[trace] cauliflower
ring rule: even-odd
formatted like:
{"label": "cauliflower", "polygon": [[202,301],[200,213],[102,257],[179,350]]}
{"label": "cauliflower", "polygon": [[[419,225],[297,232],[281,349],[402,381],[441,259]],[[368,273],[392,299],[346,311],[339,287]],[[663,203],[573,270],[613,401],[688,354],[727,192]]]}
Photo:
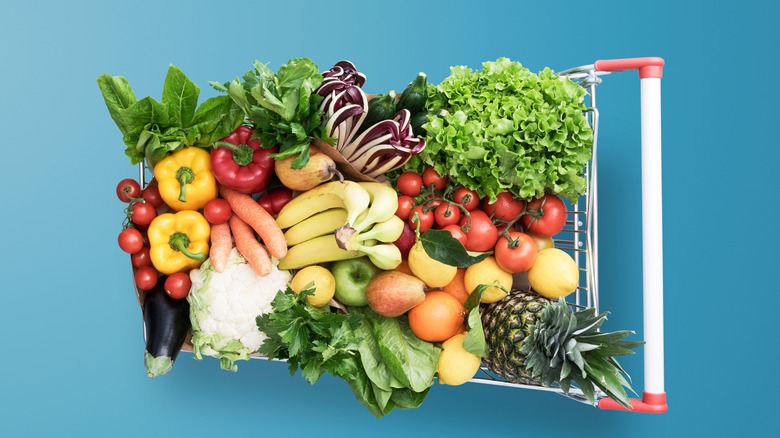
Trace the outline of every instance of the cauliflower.
{"label": "cauliflower", "polygon": [[190,272],[192,286],[187,299],[190,304],[190,317],[192,325],[192,339],[194,358],[201,361],[203,355],[219,358],[221,369],[237,371],[236,360],[248,360],[251,354],[259,348],[267,336],[259,330],[256,324],[256,316],[272,311],[272,302],[278,291],[286,289],[292,275],[287,271],[278,269],[275,265],[268,276],[262,277],[255,273],[240,253],[234,247],[230,254],[227,268],[221,273],[216,272],[209,260]]}

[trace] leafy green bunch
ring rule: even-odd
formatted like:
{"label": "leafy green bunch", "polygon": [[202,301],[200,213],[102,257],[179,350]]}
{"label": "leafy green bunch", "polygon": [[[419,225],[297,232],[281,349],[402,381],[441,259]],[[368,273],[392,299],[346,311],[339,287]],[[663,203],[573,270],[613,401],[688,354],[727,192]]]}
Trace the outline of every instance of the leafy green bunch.
{"label": "leafy green bunch", "polygon": [[458,183],[494,200],[499,192],[508,191],[518,198],[527,200],[550,192],[575,201],[585,190],[584,168],[591,156],[592,132],[585,116],[584,90],[570,80],[559,76],[547,68],[536,75],[521,65],[506,58],[501,58],[496,61],[483,63],[481,71],[474,71],[464,66],[452,67],[450,75],[437,86],[430,86],[427,106],[429,118],[424,128],[427,132],[427,148],[407,164],[404,169],[420,171],[427,165],[432,165],[441,175],[448,175]]}
{"label": "leafy green bunch", "polygon": [[300,169],[309,161],[309,146],[315,138],[331,143],[322,122],[324,113],[319,109],[322,99],[316,92],[322,82],[323,78],[316,64],[304,57],[288,61],[275,73],[264,64],[255,61],[253,68],[242,77],[223,84],[212,82],[212,87],[219,91],[226,92],[242,110],[257,132],[257,136],[265,147],[279,146],[279,152],[272,155],[276,160],[296,156],[292,163],[292,168]]}
{"label": "leafy green bunch", "polygon": [[209,98],[198,107],[200,88],[194,83],[178,68],[171,64],[164,82],[161,102],[149,96],[138,100],[127,79],[123,77],[104,74],[98,77],[97,81],[110,115],[123,135],[123,142],[126,146],[125,153],[132,164],[137,164],[145,160],[152,165],[170,153],[184,146],[209,147],[216,141],[227,135],[242,123],[243,117],[241,110],[226,95]]}
{"label": "leafy green bunch", "polygon": [[268,336],[258,351],[268,357],[284,359],[288,362],[291,375],[300,369],[303,377],[313,384],[326,372],[346,381],[359,401],[375,416],[381,417],[396,408],[416,408],[421,404],[432,385],[441,348],[417,338],[412,332],[405,318],[385,318],[366,308],[351,308],[347,314],[333,313],[326,309],[311,307],[306,297],[314,292],[310,283],[297,295],[290,289],[278,292],[272,304],[273,312],[257,316],[257,327]]}

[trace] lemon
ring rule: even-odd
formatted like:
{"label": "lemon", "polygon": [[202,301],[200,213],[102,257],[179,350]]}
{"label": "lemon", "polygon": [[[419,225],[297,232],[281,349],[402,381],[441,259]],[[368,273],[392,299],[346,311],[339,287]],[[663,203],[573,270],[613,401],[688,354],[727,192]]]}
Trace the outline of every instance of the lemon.
{"label": "lemon", "polygon": [[488,287],[485,291],[480,302],[485,303],[493,303],[499,301],[507,296],[507,292],[511,289],[513,282],[513,275],[501,268],[493,256],[489,256],[481,261],[466,268],[464,276],[464,282],[466,289],[470,293],[481,284],[491,285],[496,284],[497,286]]}
{"label": "lemon", "polygon": [[442,350],[437,364],[438,378],[439,383],[453,386],[465,383],[475,376],[481,365],[481,358],[466,350],[463,346],[463,341],[466,336],[465,332],[454,336],[442,343]]}
{"label": "lemon", "polygon": [[457,273],[457,268],[440,262],[430,257],[425,251],[421,241],[417,241],[408,254],[408,264],[410,269],[414,275],[421,280],[430,288],[439,287],[443,287],[450,283],[455,277]]}
{"label": "lemon", "polygon": [[562,250],[555,248],[547,248],[538,252],[535,262],[528,272],[528,280],[532,289],[542,296],[551,299],[556,299],[560,297],[564,297],[575,291],[579,283],[579,270],[574,260],[569,254]]}
{"label": "lemon", "polygon": [[335,293],[335,277],[325,268],[317,265],[313,265],[304,268],[298,271],[293,278],[290,284],[291,289],[297,294],[307,286],[310,282],[314,283],[315,292],[307,297],[310,304],[315,307],[321,307],[326,305],[333,297]]}

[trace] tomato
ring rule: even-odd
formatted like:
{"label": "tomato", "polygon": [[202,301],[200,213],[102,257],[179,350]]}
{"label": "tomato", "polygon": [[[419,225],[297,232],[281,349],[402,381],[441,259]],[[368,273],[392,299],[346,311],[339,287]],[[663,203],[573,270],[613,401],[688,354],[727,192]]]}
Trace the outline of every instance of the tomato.
{"label": "tomato", "polygon": [[284,206],[293,198],[293,191],[286,187],[278,187],[267,192],[270,202],[272,209],[274,215],[279,213]]}
{"label": "tomato", "polygon": [[501,236],[495,246],[494,255],[499,266],[503,269],[513,274],[528,271],[533,265],[536,259],[537,251],[537,245],[534,239],[530,236],[524,233],[516,231],[510,231],[508,234]]}
{"label": "tomato", "polygon": [[395,214],[397,216],[402,220],[406,220],[409,218],[411,211],[415,206],[415,202],[413,198],[409,196],[405,195],[400,195],[398,198],[398,207]]}
{"label": "tomato", "polygon": [[164,284],[164,289],[168,295],[175,299],[181,299],[186,297],[189,293],[192,283],[192,282],[188,273],[178,272],[167,277]]}
{"label": "tomato", "polygon": [[423,205],[426,205],[430,210],[434,210],[440,206],[440,205],[445,202],[439,197],[435,196],[429,196],[423,203]]}
{"label": "tomato", "polygon": [[228,221],[232,215],[232,210],[228,202],[222,198],[214,198],[206,203],[203,210],[204,216],[209,223],[216,225],[222,224]]}
{"label": "tomato", "polygon": [[565,203],[557,196],[552,194],[548,194],[540,198],[535,199],[529,202],[527,206],[527,212],[522,218],[522,222],[526,230],[541,236],[553,236],[561,232],[566,223],[567,217],[567,213]]}
{"label": "tomato", "polygon": [[434,220],[434,212],[423,206],[416,206],[411,211],[408,220],[408,222],[412,230],[417,230],[418,220],[419,222],[419,233],[422,234],[433,226]]}
{"label": "tomato", "polygon": [[466,210],[471,211],[475,209],[479,206],[480,200],[478,194],[474,191],[465,187],[460,187],[455,190],[453,197],[454,202],[461,204]]}
{"label": "tomato", "polygon": [[412,172],[403,172],[396,181],[397,188],[398,192],[408,196],[414,197],[420,194],[423,182],[422,178],[419,174]]}
{"label": "tomato", "polygon": [[273,206],[271,202],[270,196],[266,196],[266,194],[262,195],[257,199],[257,203],[265,210],[270,214],[273,214]]}
{"label": "tomato", "polygon": [[141,195],[141,190],[140,186],[138,182],[131,178],[126,178],[119,182],[116,188],[116,194],[120,201],[127,203],[131,202],[131,198],[137,198]]}
{"label": "tomato", "polygon": [[152,266],[150,255],[150,248],[147,246],[143,246],[141,250],[131,255],[131,263],[133,268],[136,269],[146,266]]}
{"label": "tomato", "polygon": [[464,246],[469,251],[483,252],[492,250],[498,239],[498,230],[489,217],[483,210],[475,210],[470,212],[470,216],[466,216],[462,217],[460,224],[467,237],[467,241]]}
{"label": "tomato", "polygon": [[423,171],[422,178],[423,186],[428,187],[433,186],[435,190],[442,190],[446,185],[448,180],[447,176],[443,177],[435,170],[433,166],[429,166]]}
{"label": "tomato", "polygon": [[443,230],[449,231],[455,239],[459,241],[464,247],[467,241],[467,237],[459,225],[455,224],[451,224],[443,227]]}
{"label": "tomato", "polygon": [[159,275],[155,268],[151,266],[146,266],[138,269],[135,273],[134,277],[136,285],[138,289],[145,290],[150,290],[156,285],[159,278]]}
{"label": "tomato", "polygon": [[147,186],[141,193],[141,197],[146,200],[146,202],[152,205],[155,209],[161,207],[164,202],[161,197],[158,187],[154,186]]}
{"label": "tomato", "polygon": [[502,192],[497,195],[497,199],[495,203],[490,203],[488,197],[485,198],[482,203],[482,209],[489,215],[497,219],[508,222],[518,217],[523,212],[524,202],[521,200],[515,199],[511,193],[507,192]]}
{"label": "tomato", "polygon": [[286,187],[276,187],[278,188],[271,189],[263,193],[257,200],[258,204],[264,208],[269,214],[274,215],[278,214],[281,210],[293,197],[293,191]]}
{"label": "tomato", "polygon": [[434,211],[434,217],[435,221],[439,226],[444,227],[450,225],[457,224],[461,217],[461,212],[459,207],[446,202],[440,204]]}
{"label": "tomato", "polygon": [[122,250],[130,254],[134,254],[140,251],[144,245],[144,240],[140,231],[134,228],[127,228],[118,234],[118,244]]}
{"label": "tomato", "polygon": [[148,226],[157,215],[156,211],[154,206],[147,202],[134,202],[131,207],[131,214],[130,219],[134,224],[142,226]]}

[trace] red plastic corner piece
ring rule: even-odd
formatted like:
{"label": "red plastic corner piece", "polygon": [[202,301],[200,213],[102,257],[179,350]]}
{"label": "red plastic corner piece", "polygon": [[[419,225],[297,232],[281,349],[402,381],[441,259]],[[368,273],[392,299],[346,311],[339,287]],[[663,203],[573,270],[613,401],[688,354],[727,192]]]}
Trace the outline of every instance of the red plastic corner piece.
{"label": "red plastic corner piece", "polygon": [[595,61],[594,66],[597,71],[612,72],[618,72],[628,70],[638,70],[640,79],[649,78],[661,78],[663,74],[663,67],[665,62],[662,58],[656,57],[644,57],[640,58],[629,58]]}
{"label": "red plastic corner piece", "polygon": [[666,402],[666,393],[653,393],[643,392],[642,399],[632,398],[631,401],[632,409],[626,409],[611,398],[605,398],[600,400],[598,404],[598,408],[605,410],[619,410],[633,412],[653,414],[663,414],[668,410],[668,406]]}

